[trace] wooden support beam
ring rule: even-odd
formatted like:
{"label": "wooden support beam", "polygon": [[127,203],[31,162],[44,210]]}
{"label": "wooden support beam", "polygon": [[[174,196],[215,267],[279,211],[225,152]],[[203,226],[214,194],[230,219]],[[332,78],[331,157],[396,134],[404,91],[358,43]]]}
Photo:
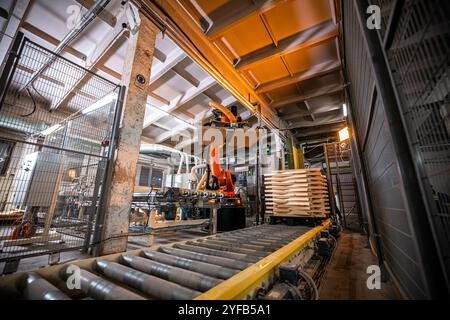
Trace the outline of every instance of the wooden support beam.
{"label": "wooden support beam", "polygon": [[305,101],[314,99],[322,96],[335,94],[344,90],[344,86],[340,84],[332,84],[327,86],[318,88],[313,91],[309,92],[299,95],[295,95],[278,100],[273,101],[270,105],[271,108],[280,108],[292,104]]}
{"label": "wooden support beam", "polygon": [[[106,202],[105,217],[100,248],[100,256],[125,251],[127,247],[127,238],[129,223],[129,214],[131,206],[133,187],[135,182],[136,168],[139,155],[143,121],[145,114],[147,99],[150,90],[149,85],[150,73],[156,39],[159,29],[147,18],[141,15],[141,24],[138,32],[129,38],[122,81],[127,88],[124,103],[122,119],[122,125],[120,129],[113,171],[112,183],[108,188],[108,197]],[[143,84],[137,83],[136,78],[139,74],[144,76],[147,81]]]}
{"label": "wooden support beam", "polygon": [[[116,17],[110,12],[106,9],[104,9],[99,13],[98,17],[110,26],[113,27],[116,25],[117,21]],[[95,0],[74,0],[82,6],[87,9],[89,9],[95,4]]]}
{"label": "wooden support beam", "polygon": [[[220,37],[225,33],[242,21],[256,15],[262,14],[272,9],[280,3],[287,1],[288,0],[241,0],[237,1],[229,1],[212,12],[208,14],[208,17],[213,23],[205,33],[212,39],[216,39]],[[208,24],[208,22],[202,20],[199,22],[203,25]]]}
{"label": "wooden support beam", "polygon": [[248,54],[240,58],[235,65],[235,68],[241,72],[249,69],[275,58],[279,58],[287,54],[300,50],[313,47],[336,38],[338,35],[338,26],[330,20],[324,22],[302,31],[279,41],[277,46],[271,45],[262,48]]}
{"label": "wooden support beam", "polygon": [[341,69],[341,63],[338,61],[330,61],[321,63],[299,73],[293,75],[292,77],[290,76],[275,80],[261,85],[255,88],[256,93],[260,94],[274,90],[288,85],[297,83],[314,78],[318,77],[337,71]]}

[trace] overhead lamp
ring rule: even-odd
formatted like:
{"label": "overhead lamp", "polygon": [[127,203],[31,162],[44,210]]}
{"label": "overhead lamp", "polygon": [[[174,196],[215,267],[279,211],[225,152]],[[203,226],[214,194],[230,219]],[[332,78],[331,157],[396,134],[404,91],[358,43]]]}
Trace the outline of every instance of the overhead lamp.
{"label": "overhead lamp", "polygon": [[40,132],[39,135],[46,136],[51,134],[62,128],[62,125],[60,124],[56,124]]}
{"label": "overhead lamp", "polygon": [[343,128],[343,129],[339,131],[339,134],[340,142],[344,141],[350,138],[348,127],[347,127]]}
{"label": "overhead lamp", "polygon": [[105,96],[86,108],[82,110],[82,114],[86,115],[87,114],[97,110],[100,108],[105,106],[117,99],[117,94],[113,92]]}
{"label": "overhead lamp", "polygon": [[344,103],[343,106],[343,113],[344,117],[347,117],[348,115],[347,105]]}

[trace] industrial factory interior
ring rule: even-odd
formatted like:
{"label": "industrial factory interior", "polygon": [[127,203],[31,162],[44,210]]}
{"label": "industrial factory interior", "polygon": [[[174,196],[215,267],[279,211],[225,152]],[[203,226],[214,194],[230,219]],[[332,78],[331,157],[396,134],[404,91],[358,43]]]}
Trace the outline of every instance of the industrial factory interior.
{"label": "industrial factory interior", "polygon": [[163,300],[186,301],[177,314],[212,316],[222,311],[199,307],[211,300],[240,300],[230,311],[232,315],[267,315],[276,312],[269,307],[276,300],[447,300],[450,293],[450,0],[0,0],[0,300]]}

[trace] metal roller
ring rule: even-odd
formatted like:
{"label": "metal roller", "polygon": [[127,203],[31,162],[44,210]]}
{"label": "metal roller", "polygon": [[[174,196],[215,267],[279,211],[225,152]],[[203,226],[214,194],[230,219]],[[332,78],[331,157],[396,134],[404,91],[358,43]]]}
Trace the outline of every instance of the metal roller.
{"label": "metal roller", "polygon": [[216,235],[215,237],[220,239],[224,238],[228,238],[243,241],[248,241],[248,243],[252,243],[259,244],[261,243],[266,244],[282,244],[280,245],[286,244],[290,242],[290,240],[284,239],[279,239],[281,238],[276,239],[269,237],[259,237],[256,241],[254,235],[241,235],[235,234],[237,235]]}
{"label": "metal roller", "polygon": [[[228,243],[232,245],[234,247],[239,247],[241,248],[253,250],[260,251],[272,252],[277,250],[277,249],[281,247],[281,245],[255,244],[251,244],[247,242],[244,243],[243,240],[239,239],[233,239],[226,237],[222,238],[218,238],[214,240],[211,238],[212,239],[207,241],[211,241],[214,243]],[[207,240],[202,240],[200,241],[204,242]]]}
{"label": "metal roller", "polygon": [[202,246],[213,249],[221,250],[225,250],[250,255],[261,258],[271,253],[267,251],[266,251],[244,248],[240,248],[229,243],[220,241],[204,241],[200,240],[196,242],[187,242],[188,244]]}
{"label": "metal roller", "polygon": [[122,265],[118,263],[100,259],[96,259],[96,267],[106,276],[123,283],[155,298],[159,299],[188,300],[193,299],[201,294],[201,292],[195,291],[162,279],[133,269]]}
{"label": "metal roller", "polygon": [[[80,269],[80,280],[81,290],[88,296],[94,299],[99,300],[145,300],[145,298],[129,290],[125,289],[86,270]],[[63,278],[67,279],[68,275],[66,272],[62,272]],[[78,266],[70,265],[66,268],[78,268]]]}
{"label": "metal roller", "polygon": [[251,263],[227,258],[210,255],[173,248],[165,247],[160,247],[159,251],[172,255],[178,256],[184,258],[221,266],[237,270],[242,270],[250,266]]}
{"label": "metal roller", "polygon": [[71,300],[68,296],[56,287],[46,280],[44,279],[34,272],[28,272],[19,284],[19,288],[22,293],[23,298],[27,300]]}
{"label": "metal roller", "polygon": [[216,286],[223,281],[217,279],[194,272],[179,268],[169,265],[143,258],[138,256],[126,255],[122,255],[121,260],[127,265],[138,270],[181,285],[192,289],[204,292]]}
{"label": "metal roller", "polygon": [[232,259],[235,259],[240,261],[252,263],[256,262],[261,259],[256,257],[245,254],[238,253],[219,250],[196,246],[184,244],[175,244],[174,247],[180,249],[205,254],[221,257]]}
{"label": "metal roller", "polygon": [[142,254],[145,257],[162,263],[181,268],[200,273],[215,278],[223,279],[227,279],[240,272],[237,270],[202,262],[195,261],[190,259],[183,258],[159,252],[155,251],[143,251]]}

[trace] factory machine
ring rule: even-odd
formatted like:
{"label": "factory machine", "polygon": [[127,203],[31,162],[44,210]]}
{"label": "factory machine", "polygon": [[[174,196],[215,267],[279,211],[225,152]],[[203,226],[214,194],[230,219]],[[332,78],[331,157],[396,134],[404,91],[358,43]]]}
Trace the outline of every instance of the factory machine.
{"label": "factory machine", "polygon": [[73,299],[125,300],[160,299],[206,299],[210,300],[227,299],[269,300],[292,299],[317,299],[324,270],[336,246],[335,236],[336,226],[332,225],[328,219],[315,226],[261,225],[181,242],[83,260],[49,267],[30,272],[20,272],[0,278],[0,299],[68,300]]}
{"label": "factory machine", "polygon": [[[145,223],[145,230],[151,232],[156,230],[169,229],[193,228],[202,225],[207,225],[210,233],[222,232],[245,228],[246,224],[246,209],[242,203],[242,195],[237,190],[236,185],[237,177],[229,170],[223,169],[220,164],[218,146],[210,145],[207,163],[195,165],[191,170],[191,174],[180,174],[181,170],[165,179],[168,185],[162,187],[157,190],[150,190],[146,196],[146,201],[151,209]],[[234,128],[243,125],[238,115],[236,106],[229,109],[213,101],[209,104],[213,107],[214,119],[207,125]],[[142,193],[136,194],[133,200],[142,202]],[[163,149],[167,151],[169,147],[155,146],[156,149]],[[181,160],[187,156],[180,153]],[[201,179],[198,178],[198,172],[202,172]],[[145,146],[140,152],[146,152]],[[189,188],[182,188],[188,184]],[[182,168],[182,162],[178,168]]]}

